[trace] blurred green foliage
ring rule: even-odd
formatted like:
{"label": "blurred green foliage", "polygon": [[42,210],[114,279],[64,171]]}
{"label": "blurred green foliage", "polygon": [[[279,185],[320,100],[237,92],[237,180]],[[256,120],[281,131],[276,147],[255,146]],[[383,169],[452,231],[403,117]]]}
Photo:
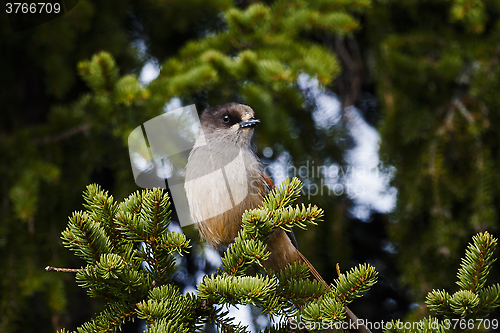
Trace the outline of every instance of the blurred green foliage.
{"label": "blurred green foliage", "polygon": [[[433,288],[447,288],[452,287],[461,252],[471,235],[487,230],[494,234],[499,230],[498,215],[500,180],[495,170],[500,165],[499,136],[500,76],[498,63],[500,55],[500,3],[496,1],[377,1],[366,17],[366,38],[370,41],[371,59],[369,70],[381,105],[382,118],[379,129],[382,137],[381,152],[386,162],[396,167],[394,183],[398,190],[397,207],[387,223],[387,229],[397,250],[397,257],[402,281],[411,287],[414,297],[419,300]],[[498,269],[494,275],[498,282]]]}

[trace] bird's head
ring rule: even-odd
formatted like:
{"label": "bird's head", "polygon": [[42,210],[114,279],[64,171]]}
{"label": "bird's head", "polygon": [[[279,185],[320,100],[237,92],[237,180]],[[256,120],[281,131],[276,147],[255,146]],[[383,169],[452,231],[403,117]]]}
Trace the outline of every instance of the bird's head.
{"label": "bird's head", "polygon": [[230,142],[241,147],[250,145],[253,134],[253,129],[260,121],[254,117],[255,115],[253,109],[248,106],[236,103],[230,103],[208,109],[204,111],[201,117],[201,124],[205,139],[209,142],[213,140]]}

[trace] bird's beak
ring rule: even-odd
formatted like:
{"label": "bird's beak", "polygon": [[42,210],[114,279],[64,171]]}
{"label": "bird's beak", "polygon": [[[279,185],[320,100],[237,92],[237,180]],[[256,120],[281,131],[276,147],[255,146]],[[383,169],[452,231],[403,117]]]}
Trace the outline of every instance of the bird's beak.
{"label": "bird's beak", "polygon": [[251,118],[251,119],[244,121],[239,122],[240,128],[251,127],[253,127],[257,125],[260,121],[259,119]]}

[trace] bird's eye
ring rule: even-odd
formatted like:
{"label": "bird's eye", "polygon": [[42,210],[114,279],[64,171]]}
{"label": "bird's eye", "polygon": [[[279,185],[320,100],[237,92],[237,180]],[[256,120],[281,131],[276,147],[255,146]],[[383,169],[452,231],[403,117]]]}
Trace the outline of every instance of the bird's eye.
{"label": "bird's eye", "polygon": [[223,118],[222,117],[224,123],[228,123],[230,119],[228,115],[224,115]]}

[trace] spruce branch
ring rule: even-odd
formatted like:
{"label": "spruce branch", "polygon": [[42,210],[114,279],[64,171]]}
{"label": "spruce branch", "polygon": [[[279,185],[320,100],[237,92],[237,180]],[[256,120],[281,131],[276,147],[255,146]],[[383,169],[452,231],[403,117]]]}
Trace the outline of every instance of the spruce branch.
{"label": "spruce branch", "polygon": [[107,308],[81,327],[78,331],[89,332],[94,330],[117,331],[122,323],[135,317],[146,320],[150,331],[172,330],[182,332],[189,332],[202,329],[204,324],[212,323],[222,332],[247,332],[247,327],[240,325],[235,325],[224,310],[215,304],[252,304],[262,308],[262,312],[276,318],[299,315],[311,321],[320,318],[326,320],[342,320],[345,316],[344,303],[362,294],[374,280],[366,275],[370,269],[364,266],[342,276],[344,289],[351,288],[341,302],[331,288],[328,292],[322,282],[310,280],[309,268],[303,263],[293,263],[280,272],[267,271],[252,276],[246,275],[252,265],[260,266],[270,255],[265,242],[275,228],[289,229],[294,226],[304,227],[315,222],[322,214],[322,210],[314,206],[291,206],[302,186],[296,178],[284,183],[267,197],[267,204],[275,208],[272,212],[263,206],[242,215],[243,226],[235,240],[223,256],[223,268],[205,278],[198,286],[198,295],[183,295],[171,282],[176,269],[173,252],[184,253],[191,247],[185,235],[167,231],[170,220],[169,199],[166,193],[158,189],[135,192],[119,204],[97,185],[88,186],[84,194],[86,212],[75,212],[61,237],[65,245],[88,262],[87,266],[77,270],[76,281],[92,297],[104,297],[108,303]]}
{"label": "spruce branch", "polygon": [[185,253],[189,253],[188,249],[191,247],[189,238],[187,239],[185,234],[181,234],[174,232],[169,231],[162,234],[161,244],[160,246],[165,249],[167,254],[172,254],[170,253],[176,252],[181,256]]}
{"label": "spruce branch", "polygon": [[[86,212],[76,212],[70,219],[69,226],[62,234],[63,243],[89,263],[86,267],[77,271],[76,278],[78,285],[87,289],[90,296],[107,298],[109,306],[94,319],[83,325],[79,330],[90,331],[98,329],[116,331],[126,318],[134,318],[136,306],[144,301],[149,291],[169,282],[175,272],[173,252],[183,253],[191,246],[185,236],[167,231],[170,213],[168,196],[160,189],[133,193],[121,204],[114,203],[113,198],[96,185],[89,185],[84,194]],[[110,242],[110,237],[114,238],[114,244]],[[172,327],[172,323],[164,322]],[[159,327],[164,327],[158,323]]]}
{"label": "spruce branch", "polygon": [[496,260],[493,256],[498,240],[487,232],[476,234],[466,249],[465,257],[461,259],[461,264],[457,274],[458,279],[457,284],[462,288],[450,296],[446,291],[440,290],[434,290],[427,294],[426,303],[430,310],[435,312],[448,318],[481,318],[492,312],[496,307],[500,306],[500,289],[498,284],[488,287],[484,287],[487,281],[487,277],[492,267],[492,265]]}
{"label": "spruce branch", "polygon": [[114,202],[113,197],[108,195],[107,191],[102,190],[100,186],[96,184],[92,184],[87,187],[84,193],[84,199],[86,203],[84,206],[87,210],[91,219],[101,225],[105,229],[106,233],[109,238],[113,248],[116,247],[119,240],[119,231],[117,230],[117,226],[113,220],[118,208],[118,204]]}
{"label": "spruce branch", "polygon": [[119,206],[115,219],[117,224],[119,225],[118,229],[132,240],[138,242],[143,242],[143,244],[139,249],[135,250],[135,254],[140,260],[146,262],[145,268],[151,275],[157,285],[165,284],[171,279],[175,271],[175,263],[171,254],[174,252],[181,254],[187,251],[191,246],[185,235],[166,231],[170,222],[170,202],[168,196],[159,189],[153,189],[155,190],[138,192],[127,199]]}
{"label": "spruce branch", "polygon": [[344,321],[346,317],[346,313],[344,304],[333,297],[324,296],[318,300],[307,304],[299,311],[301,320],[305,322],[313,325],[316,323],[324,323],[326,322],[330,325]]}
{"label": "spruce branch", "polygon": [[95,221],[85,212],[80,211],[78,212],[74,212],[69,219],[68,227],[62,233],[63,245],[73,251],[78,256],[84,259],[88,263],[92,263],[99,259],[102,254],[109,253],[112,247],[109,239],[104,229],[99,222]]}
{"label": "spruce branch", "polygon": [[309,301],[317,299],[324,294],[326,289],[324,283],[316,280],[301,279],[299,280],[292,280],[284,285],[280,285],[281,289],[281,295],[283,300],[289,300],[295,305],[303,303],[307,303]]}
{"label": "spruce branch", "polygon": [[277,275],[278,280],[279,280],[281,285],[285,285],[285,284],[298,279],[308,279],[310,275],[310,271],[305,263],[298,262],[294,262],[293,264],[288,265],[281,271]]}
{"label": "spruce branch", "polygon": [[263,305],[268,298],[275,292],[277,285],[275,281],[268,276],[265,277],[261,275],[251,276],[212,275],[204,277],[203,282],[198,285],[198,296],[202,299],[210,301],[211,303],[234,304],[244,304]]}
{"label": "spruce branch", "polygon": [[162,319],[160,319],[155,321],[148,327],[147,332],[150,333],[160,333],[169,332],[188,333],[190,332],[189,328],[184,323],[177,321]]}
{"label": "spruce branch", "polygon": [[479,292],[479,296],[480,300],[478,307],[480,309],[478,313],[478,317],[484,317],[495,310],[495,308],[500,307],[500,284],[496,284],[491,286],[490,286],[483,289]]}
{"label": "spruce branch", "polygon": [[122,234],[131,241],[141,242],[148,237],[140,231],[139,227],[138,214],[141,212],[143,204],[142,196],[141,192],[137,191],[124,200],[119,206],[117,213],[115,217],[115,222],[119,225],[119,229]]}
{"label": "spruce branch", "polygon": [[283,300],[290,300],[292,305],[304,304],[311,300],[317,299],[326,292],[324,283],[316,280],[310,280],[310,271],[306,264],[301,262],[294,262],[294,263],[286,266],[283,270],[276,274],[276,276],[279,282],[279,290],[282,296]]}
{"label": "spruce branch", "polygon": [[253,239],[265,239],[272,233],[273,229],[273,225],[271,217],[268,209],[256,208],[258,209],[249,210],[245,211],[242,217],[242,229],[246,237]]}
{"label": "spruce branch", "polygon": [[306,229],[307,225],[317,225],[317,221],[321,221],[321,217],[323,216],[323,210],[317,206],[313,206],[312,207],[310,203],[307,208],[303,203],[302,206],[297,205],[295,208],[292,207],[288,207],[276,210],[271,213],[272,218],[274,222],[274,227],[278,227],[283,229],[288,232],[291,228],[296,226],[302,229]]}
{"label": "spruce branch", "polygon": [[255,263],[262,267],[261,260],[267,260],[271,254],[267,249],[267,245],[263,243],[260,239],[244,239],[245,233],[240,231],[233,244],[230,245],[228,249],[224,254],[222,258],[223,268],[225,272],[230,275],[243,275],[252,263]]}
{"label": "spruce branch", "polygon": [[330,328],[337,323],[343,322],[346,318],[346,313],[345,306],[356,298],[361,296],[372,286],[376,283],[378,274],[373,267],[366,264],[363,264],[350,270],[349,272],[340,275],[335,281],[335,286],[325,290],[323,284],[318,284],[318,287],[323,288],[323,293],[314,296],[318,299],[315,299],[299,309],[299,318],[310,325],[308,326],[320,328],[327,323]]}
{"label": "spruce branch", "polygon": [[491,265],[497,260],[492,258],[494,250],[495,251],[498,240],[492,236],[487,232],[481,233],[473,237],[473,244],[469,244],[466,251],[465,256],[462,260],[457,276],[459,280],[457,283],[462,289],[469,290],[474,293],[483,288],[486,282],[487,278],[492,266]]}
{"label": "spruce branch", "polygon": [[[233,318],[228,317],[230,311],[225,308],[227,307],[219,306],[215,307],[210,302],[203,300],[202,303],[201,311],[198,311],[197,315],[203,316],[201,321],[204,323],[210,323],[214,325],[219,331],[224,332],[236,332],[247,333],[247,327],[243,325],[233,323]],[[200,308],[197,309],[200,310]]]}
{"label": "spruce branch", "polygon": [[288,177],[280,185],[275,187],[264,200],[262,206],[269,211],[274,211],[283,207],[289,205],[295,201],[299,196],[302,188],[302,184],[299,179],[295,177],[290,181]]}
{"label": "spruce branch", "polygon": [[139,265],[136,263],[132,264],[128,262],[124,261],[122,257],[116,254],[107,254],[100,257],[100,261],[93,266],[89,266],[77,273],[76,278],[78,284],[84,288],[88,288],[88,294],[92,297],[104,297],[108,299],[115,299],[132,300],[142,298],[146,293],[148,288],[151,284],[150,280],[143,270],[139,270]]}
{"label": "spruce branch", "polygon": [[433,290],[427,294],[426,301],[427,307],[428,305],[429,310],[448,316],[452,315],[453,311],[450,306],[449,302],[451,296],[446,291],[442,290]]}
{"label": "spruce branch", "polygon": [[480,302],[479,297],[474,293],[469,290],[461,290],[454,293],[449,299],[449,305],[452,310],[454,314],[462,318],[466,318],[469,315],[474,313],[476,309]]}
{"label": "spruce branch", "polygon": [[155,189],[152,191],[143,191],[142,200],[143,201],[142,208],[138,216],[139,224],[149,236],[149,237],[143,240],[147,243],[151,243],[162,235],[167,229],[171,219],[169,218],[171,211],[169,210],[170,202],[168,196],[163,194],[163,192],[159,189]]}
{"label": "spruce branch", "polygon": [[198,304],[196,298],[182,296],[182,295],[177,287],[172,285],[165,285],[157,288],[154,288],[149,292],[148,299],[136,304],[137,308],[137,314],[140,319],[145,319],[148,323],[161,322],[171,325],[176,324],[181,329],[194,329],[196,318],[192,318],[192,314]]}
{"label": "spruce branch", "polygon": [[315,225],[320,221],[324,213],[322,209],[315,206],[308,205],[307,208],[304,204],[293,207],[291,205],[297,198],[302,188],[302,183],[295,176],[290,182],[288,178],[279,185],[274,188],[265,198],[261,206],[252,210],[248,210],[243,214],[242,221],[242,228],[247,235],[255,239],[257,238],[264,240],[271,234],[274,228],[281,228],[288,232],[294,226],[304,229],[310,224]]}
{"label": "spruce branch", "polygon": [[[116,332],[120,330],[122,324],[123,324],[127,321],[132,320],[135,313],[134,306],[133,304],[129,304],[119,301],[113,301],[108,303],[103,311],[95,318],[83,324],[77,331],[79,333],[111,332]],[[64,329],[59,331],[60,333],[64,333],[68,332]]]}
{"label": "spruce branch", "polygon": [[357,267],[352,268],[350,271],[338,277],[335,281],[334,295],[343,303],[347,304],[351,302],[357,297],[361,297],[363,293],[369,290],[377,281],[378,272],[371,266],[367,264],[362,264]]}
{"label": "spruce branch", "polygon": [[[451,295],[446,290],[433,290],[427,294],[426,303],[429,309],[446,319],[438,321],[435,317],[425,318],[419,322],[419,331],[446,332],[469,332],[473,330],[471,323],[477,328],[477,319],[485,317],[500,305],[500,284],[484,287],[493,263],[497,260],[493,256],[498,240],[487,232],[476,234],[472,239],[472,243],[469,243],[457,274],[459,280],[457,284],[462,288]],[[392,322],[392,328],[384,332],[409,332],[403,328],[397,329],[397,322]],[[455,325],[449,320],[454,320],[461,324]]]}

